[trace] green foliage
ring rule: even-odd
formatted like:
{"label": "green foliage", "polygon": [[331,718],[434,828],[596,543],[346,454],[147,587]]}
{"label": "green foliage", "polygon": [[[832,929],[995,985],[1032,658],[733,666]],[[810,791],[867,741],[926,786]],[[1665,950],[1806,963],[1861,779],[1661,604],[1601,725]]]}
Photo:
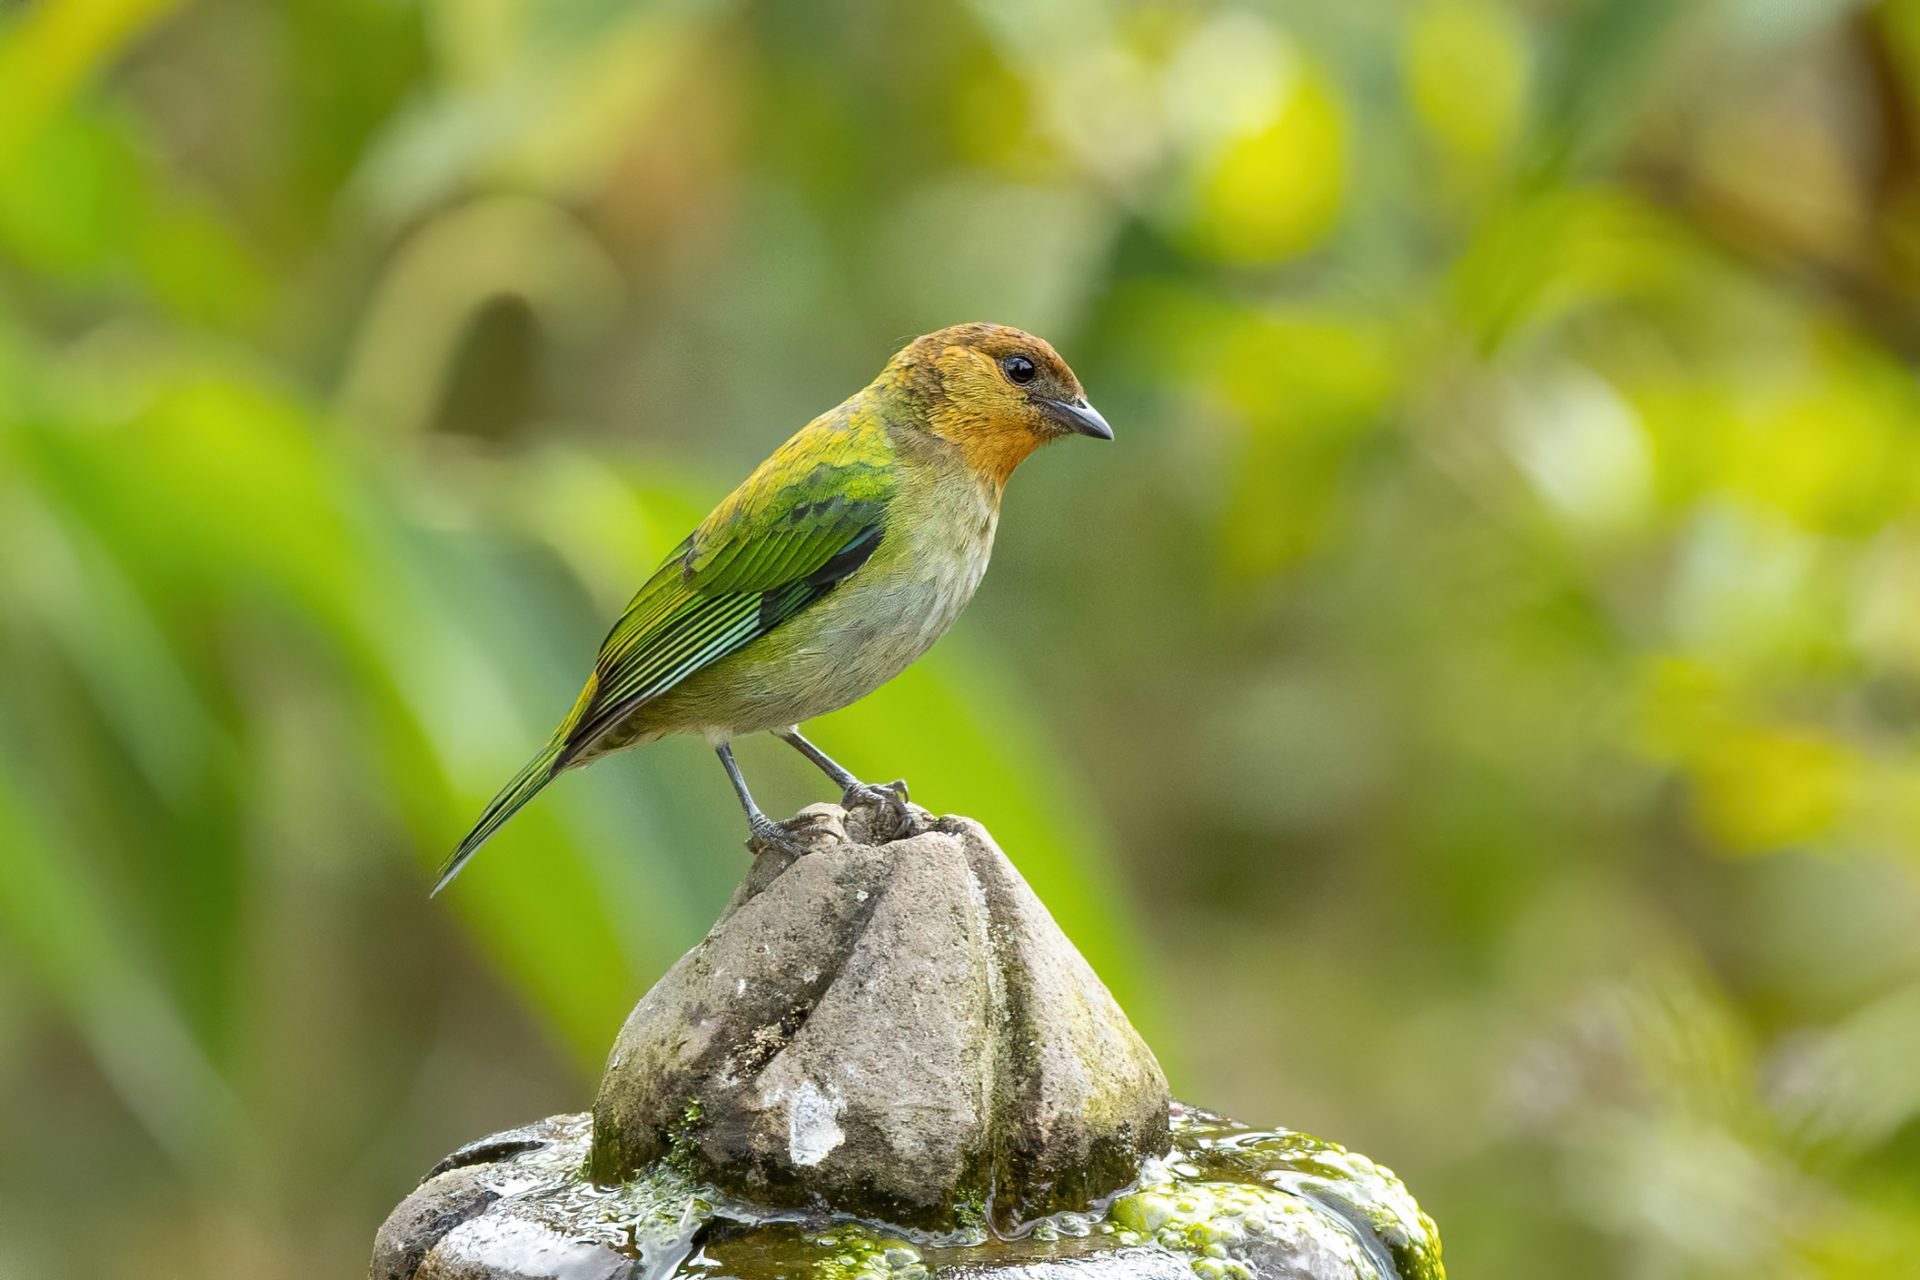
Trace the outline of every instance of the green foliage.
{"label": "green foliage", "polygon": [[[658,558],[778,439],[870,377],[902,337],[961,319],[1000,319],[1054,338],[1120,435],[1113,448],[1052,450],[1014,481],[993,574],[954,636],[901,681],[816,728],[847,765],[988,824],[1157,1043],[1183,1097],[1253,1120],[1321,1131],[1393,1165],[1442,1225],[1459,1275],[1896,1275],[1920,1247],[1920,1096],[1911,1067],[1920,972],[1920,434],[1920,241],[1920,5],[1427,1],[1396,5],[612,4],[605,0],[39,1],[0,6],[0,1078],[12,1124],[0,1165],[1,1273],[305,1276],[355,1270],[380,1215],[439,1152],[503,1125],[578,1106],[630,1001],[711,920],[743,866],[731,794],[699,743],[668,743],[565,779],[520,817],[443,901],[424,900],[429,869],[571,702],[606,626]],[[823,796],[785,747],[744,743],[741,759],[774,811]]]}

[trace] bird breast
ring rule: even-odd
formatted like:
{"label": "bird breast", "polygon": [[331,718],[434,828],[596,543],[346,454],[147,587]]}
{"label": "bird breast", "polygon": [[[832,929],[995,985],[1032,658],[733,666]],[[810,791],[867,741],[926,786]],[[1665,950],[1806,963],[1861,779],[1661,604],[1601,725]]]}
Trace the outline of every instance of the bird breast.
{"label": "bird breast", "polygon": [[970,600],[986,572],[997,522],[997,504],[970,494],[969,501],[944,503],[930,519],[890,522],[889,533],[903,544],[873,575],[855,574],[835,595],[830,622],[840,652],[883,683],[923,654],[951,625]]}
{"label": "bird breast", "polygon": [[782,643],[783,688],[749,717],[770,727],[802,721],[848,705],[899,674],[945,633],[974,594],[987,568],[997,521],[997,493],[966,484],[924,495],[920,510],[894,505],[880,552],[814,606],[767,638]]}

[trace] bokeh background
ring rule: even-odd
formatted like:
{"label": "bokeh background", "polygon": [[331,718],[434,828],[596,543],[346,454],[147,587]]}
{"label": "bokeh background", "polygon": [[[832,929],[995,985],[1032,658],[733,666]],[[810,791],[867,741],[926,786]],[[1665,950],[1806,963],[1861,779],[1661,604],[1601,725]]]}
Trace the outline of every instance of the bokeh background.
{"label": "bokeh background", "polygon": [[[9,0],[0,18],[0,1275],[287,1278],[359,1274],[377,1221],[435,1158],[464,1140],[583,1103],[629,1003],[710,922],[745,863],[734,799],[703,745],[671,742],[565,779],[431,903],[430,868],[566,707],[609,621],[657,558],[775,442],[865,381],[906,336],[987,317],[1051,336],[1118,429],[1115,445],[1065,444],[1030,462],[1011,489],[993,574],[956,632],[912,673],[816,731],[853,768],[988,823],[1135,1015],[1185,1099],[1343,1141],[1395,1167],[1440,1222],[1459,1277],[1830,1277],[1905,1275],[1920,1252],[1920,105],[1920,4],[1768,0],[796,4],[590,0]],[[778,743],[748,742],[742,760],[772,811],[825,797],[821,780]]]}

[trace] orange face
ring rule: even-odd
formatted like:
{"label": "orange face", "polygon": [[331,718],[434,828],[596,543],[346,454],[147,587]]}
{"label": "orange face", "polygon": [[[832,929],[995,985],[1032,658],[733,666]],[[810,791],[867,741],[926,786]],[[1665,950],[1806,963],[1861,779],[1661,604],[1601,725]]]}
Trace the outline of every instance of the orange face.
{"label": "orange face", "polygon": [[1014,328],[977,322],[943,329],[918,339],[894,358],[905,382],[926,402],[929,429],[960,447],[973,468],[1000,484],[1039,446],[1071,433],[1111,440],[1113,432],[1088,402],[1076,376],[1047,341]]}

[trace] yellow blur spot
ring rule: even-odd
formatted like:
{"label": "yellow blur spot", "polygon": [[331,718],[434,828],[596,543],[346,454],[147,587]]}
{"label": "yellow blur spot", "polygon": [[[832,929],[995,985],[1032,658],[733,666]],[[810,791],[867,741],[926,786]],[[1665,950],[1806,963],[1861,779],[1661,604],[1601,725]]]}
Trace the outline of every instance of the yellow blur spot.
{"label": "yellow blur spot", "polygon": [[1805,731],[1749,729],[1711,743],[1694,764],[1694,812],[1702,828],[1729,852],[1757,854],[1812,842],[1830,833],[1847,807],[1854,788],[1855,770],[1847,752],[1837,743]]}
{"label": "yellow blur spot", "polygon": [[1720,734],[1725,733],[1733,721],[1732,696],[1724,676],[1699,660],[1677,655],[1664,655],[1645,662],[1641,671],[1637,745],[1652,758],[1669,762],[1683,759]]}
{"label": "yellow blur spot", "polygon": [[1409,22],[1403,42],[1402,57],[1408,95],[1419,123],[1453,156],[1464,161],[1479,161],[1502,153],[1520,129],[1530,74],[1523,33],[1510,13],[1476,0],[1437,0],[1422,7]]}
{"label": "yellow blur spot", "polygon": [[1231,261],[1269,263],[1295,257],[1317,246],[1331,230],[1339,214],[1345,183],[1346,122],[1340,105],[1320,76],[1303,67],[1289,82],[1273,117],[1260,126],[1229,139],[1199,176],[1192,227],[1204,250]]}
{"label": "yellow blur spot", "polygon": [[1897,409],[1849,384],[1831,382],[1777,399],[1754,418],[1738,422],[1724,444],[1718,479],[1734,492],[1747,494],[1782,512],[1806,529],[1822,532],[1857,533],[1874,530],[1914,498],[1914,454],[1909,423]]}

